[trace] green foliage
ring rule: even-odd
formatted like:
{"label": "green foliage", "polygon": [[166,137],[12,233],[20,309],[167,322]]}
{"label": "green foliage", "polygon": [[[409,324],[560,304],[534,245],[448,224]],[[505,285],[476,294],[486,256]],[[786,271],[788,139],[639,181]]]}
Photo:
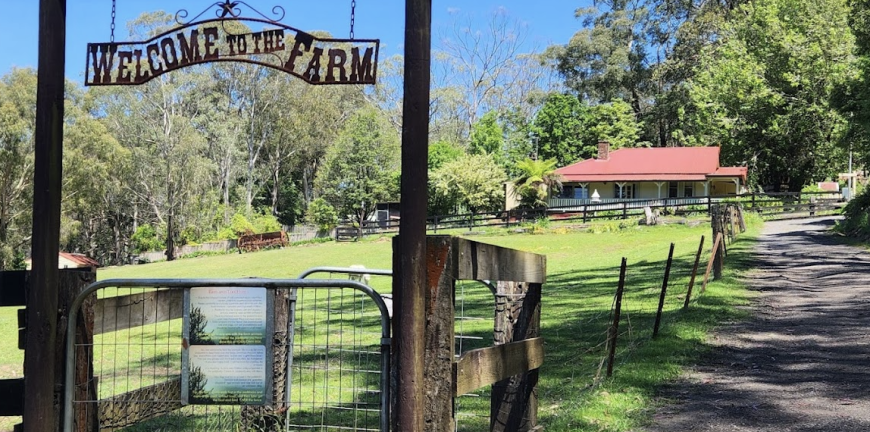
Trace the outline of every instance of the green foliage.
{"label": "green foliage", "polygon": [[795,192],[811,182],[833,176],[842,169],[848,157],[839,146],[847,131],[845,118],[830,106],[833,90],[848,78],[853,67],[852,54],[854,43],[847,25],[848,9],[844,0],[764,0],[745,4],[734,12],[732,21],[724,27],[721,42],[702,51],[697,74],[689,85],[691,103],[682,114],[688,132],[687,141],[693,145],[722,145],[722,165],[748,165],[752,183],[781,190],[782,185]]}
{"label": "green foliage", "polygon": [[534,118],[533,129],[536,134],[534,138],[538,157],[544,159],[556,159],[559,166],[564,166],[594,155],[595,150],[591,148],[586,148],[581,136],[584,125],[584,109],[577,97],[564,94],[551,94],[546,100],[543,106]]}
{"label": "green foliage", "polygon": [[430,179],[435,197],[453,205],[454,209],[461,208],[471,212],[491,211],[501,209],[504,204],[504,189],[503,185],[506,180],[506,176],[503,170],[495,161],[491,155],[466,155],[454,161],[446,163],[439,169],[431,174]]}
{"label": "green foliage", "polygon": [[535,208],[546,207],[548,204],[547,199],[550,193],[561,189],[562,181],[561,176],[555,173],[556,167],[556,159],[542,160],[533,160],[528,158],[517,163],[517,171],[521,174],[514,181],[515,191],[519,198],[521,206],[528,208]]}
{"label": "green foliage", "polygon": [[328,232],[338,224],[338,214],[332,206],[322,198],[317,198],[311,202],[308,209],[307,220],[311,223],[317,225],[319,230]]}
{"label": "green foliage", "polygon": [[489,154],[494,156],[497,161],[503,159],[502,151],[504,142],[503,131],[497,120],[497,114],[493,111],[489,111],[480,118],[472,127],[469,148],[469,153],[474,154]]}
{"label": "green foliage", "polygon": [[554,94],[548,97],[543,107],[536,115],[533,126],[537,138],[538,157],[548,159],[555,159],[560,167],[585,159],[591,158],[597,155],[598,141],[609,141],[612,150],[624,147],[634,147],[645,144],[640,141],[642,125],[635,120],[635,116],[629,104],[621,100],[589,106],[582,103],[574,95]]}
{"label": "green foliage", "polygon": [[848,202],[843,211],[845,219],[837,224],[836,229],[840,232],[848,236],[864,240],[870,239],[870,189],[866,189],[856,196]]}
{"label": "green foliage", "polygon": [[251,234],[255,233],[254,225],[250,222],[244,214],[239,212],[232,216],[231,222],[229,227],[234,237],[233,238],[239,237],[243,235]]}
{"label": "green foliage", "polygon": [[440,168],[445,163],[457,160],[464,154],[463,149],[448,141],[441,140],[430,143],[428,150],[428,168],[430,172]]}
{"label": "green foliage", "polygon": [[251,224],[255,233],[277,232],[282,230],[282,225],[274,215],[270,214],[268,208],[262,208],[251,216]]}
{"label": "green foliage", "polygon": [[394,172],[398,170],[399,158],[399,143],[398,136],[378,111],[371,109],[364,109],[355,113],[347,122],[340,134],[336,143],[327,153],[324,167],[317,179],[321,196],[339,211],[342,216],[350,216],[358,225],[375,211],[377,202],[394,201],[397,193]]}
{"label": "green foliage", "polygon": [[131,238],[134,249],[137,253],[164,249],[165,245],[158,235],[153,226],[149,224],[145,224],[139,226]]}

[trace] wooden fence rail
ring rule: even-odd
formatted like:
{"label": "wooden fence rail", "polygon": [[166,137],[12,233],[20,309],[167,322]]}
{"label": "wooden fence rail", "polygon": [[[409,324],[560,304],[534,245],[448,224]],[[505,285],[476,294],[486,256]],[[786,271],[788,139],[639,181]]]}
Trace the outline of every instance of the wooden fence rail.
{"label": "wooden fence rail", "polygon": [[[424,389],[425,410],[420,415],[426,431],[453,431],[455,427],[453,415],[454,397],[492,383],[490,410],[490,431],[531,431],[537,427],[537,392],[538,370],[543,361],[543,344],[540,335],[541,288],[546,278],[546,256],[494,246],[451,236],[428,236],[427,241],[427,258],[428,279],[425,316]],[[494,346],[468,352],[454,363],[455,283],[462,280],[489,280],[495,297]]]}

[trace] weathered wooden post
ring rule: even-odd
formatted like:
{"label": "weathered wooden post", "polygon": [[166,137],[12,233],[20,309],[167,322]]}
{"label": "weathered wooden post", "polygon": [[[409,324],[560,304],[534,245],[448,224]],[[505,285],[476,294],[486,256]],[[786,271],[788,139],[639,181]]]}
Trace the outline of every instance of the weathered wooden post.
{"label": "weathered wooden post", "polygon": [[619,325],[621,310],[622,299],[624,291],[625,278],[627,263],[627,259],[623,256],[620,271],[620,275],[616,295],[614,314],[608,337],[608,346],[609,350],[608,357],[608,361],[606,374],[607,378],[612,376],[615,359],[616,346],[618,337]]}
{"label": "weathered wooden post", "polygon": [[428,158],[431,32],[431,0],[405,0],[405,52],[402,144],[402,166],[400,190],[401,198],[400,210],[402,219],[399,235],[394,242],[394,270],[393,297],[394,301],[393,344],[396,389],[395,393],[395,421],[393,429],[399,431],[424,431],[423,413],[424,407],[423,388],[424,364],[425,302],[427,281],[426,256],[426,215],[428,196]]}
{"label": "weathered wooden post", "polygon": [[33,432],[52,432],[57,430],[59,408],[55,397],[57,378],[55,373],[56,367],[58,293],[58,263],[62,177],[62,146],[64,118],[64,93],[66,0],[39,0],[39,30],[36,114],[35,125],[35,156],[33,193],[32,272],[27,300],[27,322],[30,329],[26,342],[25,359],[25,401],[23,421],[27,430]]}
{"label": "weathered wooden post", "polygon": [[705,238],[702,234],[701,238],[696,256],[687,290],[687,292],[684,304],[684,309],[687,309],[689,305],[694,284],[701,255],[702,254]]}
{"label": "weathered wooden post", "polygon": [[718,206],[714,206],[711,222],[714,239],[715,239],[714,244],[712,261],[714,280],[718,280],[722,277],[722,273],[724,248],[724,216],[722,207],[717,205]]}
{"label": "weathered wooden post", "polygon": [[671,243],[663,280],[657,312],[653,332],[653,338],[657,337],[660,326],[662,313],[668,284],[673,255],[675,244]]}
{"label": "weathered wooden post", "polygon": [[[494,341],[496,346],[540,337],[541,283],[498,282],[495,296],[496,306],[495,310]],[[538,368],[493,384],[491,399],[490,431],[525,432],[533,430],[537,424],[537,396]]]}

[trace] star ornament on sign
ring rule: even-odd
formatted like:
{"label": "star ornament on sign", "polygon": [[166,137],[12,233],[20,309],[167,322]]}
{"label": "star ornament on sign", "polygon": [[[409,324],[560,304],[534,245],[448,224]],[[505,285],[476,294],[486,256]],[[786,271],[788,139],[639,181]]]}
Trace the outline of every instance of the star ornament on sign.
{"label": "star ornament on sign", "polygon": [[225,0],[224,4],[220,4],[221,7],[223,11],[221,17],[221,18],[225,18],[229,15],[235,17],[235,13],[234,15],[233,10],[238,4],[238,2],[233,2],[229,0]]}

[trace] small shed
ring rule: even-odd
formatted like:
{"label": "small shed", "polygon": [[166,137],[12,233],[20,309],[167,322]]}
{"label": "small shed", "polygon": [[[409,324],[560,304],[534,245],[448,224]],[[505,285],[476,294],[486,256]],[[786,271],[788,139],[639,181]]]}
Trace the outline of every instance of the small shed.
{"label": "small shed", "polygon": [[[58,268],[61,269],[84,268],[97,268],[101,266],[98,261],[79,253],[59,252],[58,261]],[[30,258],[26,259],[27,270],[31,270],[32,262]]]}

